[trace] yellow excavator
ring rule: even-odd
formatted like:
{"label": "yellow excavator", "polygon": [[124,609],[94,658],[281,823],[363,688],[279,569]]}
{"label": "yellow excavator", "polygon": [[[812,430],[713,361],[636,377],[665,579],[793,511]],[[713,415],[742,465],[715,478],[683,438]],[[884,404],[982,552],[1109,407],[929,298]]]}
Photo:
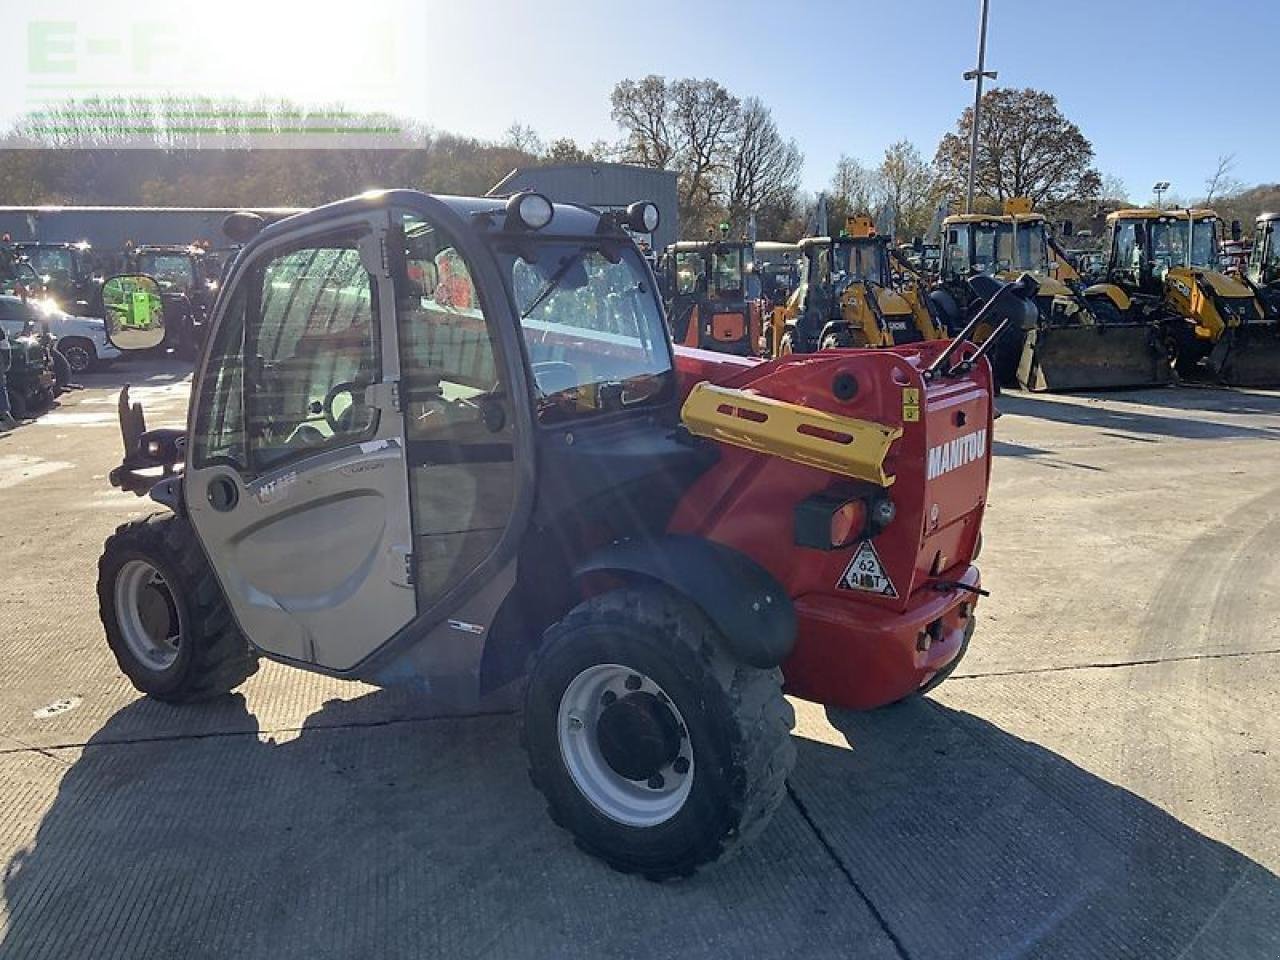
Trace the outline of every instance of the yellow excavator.
{"label": "yellow excavator", "polygon": [[1214,378],[1231,385],[1267,386],[1280,383],[1280,319],[1247,279],[1229,276],[1220,268],[1220,220],[1212,209],[1159,210],[1125,209],[1107,215],[1105,281],[1089,289],[1097,295],[1103,295],[1116,310],[1128,317],[1152,319],[1160,324],[1169,360],[1181,377],[1195,376],[1203,363]]}
{"label": "yellow excavator", "polygon": [[890,266],[889,238],[878,234],[870,217],[848,217],[843,231],[836,237],[806,237],[797,244],[801,264],[799,282],[784,306],[774,309],[770,318],[772,354],[804,353],[842,347],[885,347],[927,339],[941,339],[944,334],[931,321],[925,326],[905,295],[894,288]]}
{"label": "yellow excavator", "polygon": [[[987,274],[1006,281],[1029,272],[1037,282],[1038,323],[1034,330],[1007,332],[991,354],[994,370],[1003,383],[1016,383],[1035,392],[1159,385],[1171,380],[1158,324],[1149,318],[1128,316],[1114,308],[1102,290],[1085,286],[1060,249],[1055,249],[1056,265],[1051,267],[1051,240],[1044,215],[1032,212],[1028,201],[1019,198],[1005,202],[1005,213],[953,215],[943,220],[943,251],[939,284],[930,295],[937,314],[954,326],[964,322],[974,308],[967,281],[974,274]],[[991,331],[977,330],[977,337],[986,337]]]}

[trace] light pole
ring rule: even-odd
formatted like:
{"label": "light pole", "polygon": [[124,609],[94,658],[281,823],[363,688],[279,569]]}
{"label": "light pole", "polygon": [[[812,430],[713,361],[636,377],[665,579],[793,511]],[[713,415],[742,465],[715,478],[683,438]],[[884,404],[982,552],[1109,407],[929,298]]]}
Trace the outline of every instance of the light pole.
{"label": "light pole", "polygon": [[1159,181],[1154,184],[1153,188],[1156,198],[1156,210],[1162,209],[1162,200],[1163,194],[1170,188],[1170,182],[1166,181]]}
{"label": "light pole", "polygon": [[983,89],[983,79],[988,78],[993,80],[997,78],[997,71],[985,71],[985,51],[989,0],[981,0],[980,24],[978,50],[978,61],[976,70],[966,71],[963,76],[966,81],[976,80],[969,162],[966,208],[966,213],[972,213],[975,189],[975,180],[980,122],[981,101]]}

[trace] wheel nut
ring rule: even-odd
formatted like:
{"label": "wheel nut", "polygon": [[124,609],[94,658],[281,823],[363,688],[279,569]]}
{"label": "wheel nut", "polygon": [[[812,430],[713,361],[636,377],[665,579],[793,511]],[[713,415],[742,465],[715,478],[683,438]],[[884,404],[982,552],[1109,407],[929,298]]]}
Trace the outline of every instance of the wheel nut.
{"label": "wheel nut", "polygon": [[626,688],[631,691],[636,691],[640,689],[642,684],[642,680],[640,676],[633,674],[627,677],[625,681]]}
{"label": "wheel nut", "polygon": [[688,759],[682,756],[676,758],[672,765],[672,767],[675,773],[682,775],[688,772],[690,765]]}
{"label": "wheel nut", "polygon": [[655,790],[662,789],[665,783],[663,776],[660,774],[655,774],[648,779],[647,783],[648,787]]}
{"label": "wheel nut", "polygon": [[610,690],[606,690],[601,697],[601,702],[606,707],[614,703],[617,699],[617,694]]}

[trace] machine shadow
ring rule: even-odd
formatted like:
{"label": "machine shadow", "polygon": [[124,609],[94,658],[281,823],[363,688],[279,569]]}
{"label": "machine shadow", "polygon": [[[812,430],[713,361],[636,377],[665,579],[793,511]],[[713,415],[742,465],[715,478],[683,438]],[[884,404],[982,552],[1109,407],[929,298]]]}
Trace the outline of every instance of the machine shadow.
{"label": "machine shadow", "polygon": [[[829,713],[852,750],[801,738],[792,794],[763,836],[743,855],[688,882],[658,885],[619,875],[579,853],[547,819],[528,781],[511,716],[422,720],[393,693],[381,692],[330,703],[274,742],[238,697],[179,711],[141,699],[116,712],[66,772],[33,842],[3,866],[3,896],[9,919],[0,939],[0,957],[386,957],[792,955],[843,956],[852,942],[867,956],[896,955],[864,904],[865,897],[912,958],[1015,956],[1280,956],[1280,881],[1250,859],[1197,833],[1145,801],[975,717],[921,700],[871,714]],[[192,725],[179,714],[206,709],[217,723]],[[188,735],[164,740],[166,718]],[[32,753],[34,766],[54,762]]]}
{"label": "machine shadow", "polygon": [[1205,836],[1135,794],[1097,776],[1044,747],[1019,738],[974,715],[951,709],[931,699],[917,699],[865,714],[829,709],[826,716],[852,749],[798,738],[800,759],[791,784],[811,820],[912,958],[1031,957],[1204,957],[1259,958],[1280,956],[1280,878],[1244,855]]}
{"label": "machine shadow", "polygon": [[1164,416],[1111,406],[1089,405],[1053,399],[1046,395],[1025,395],[1003,394],[999,404],[1002,413],[1031,418],[1161,437],[1189,439],[1223,439],[1246,438],[1273,439],[1280,436],[1280,426],[1264,427],[1207,421],[1197,418],[1203,412],[1244,414],[1274,413],[1280,416],[1280,397],[1272,403],[1270,398],[1240,395],[1244,398],[1239,408],[1226,404],[1209,407],[1199,407],[1195,399],[1210,391],[1179,390],[1168,392],[1178,398],[1153,402],[1148,392],[1138,396],[1121,397],[1115,394],[1080,394],[1076,396],[1099,399],[1125,400],[1170,410],[1170,416]]}

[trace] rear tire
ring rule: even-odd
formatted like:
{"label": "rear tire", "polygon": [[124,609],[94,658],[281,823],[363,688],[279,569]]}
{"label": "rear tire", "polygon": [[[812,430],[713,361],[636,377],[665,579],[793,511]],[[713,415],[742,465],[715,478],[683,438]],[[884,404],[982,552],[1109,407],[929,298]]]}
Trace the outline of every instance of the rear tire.
{"label": "rear tire", "polygon": [[189,522],[173,514],[157,514],[121,525],[106,542],[99,563],[98,593],[101,617],[109,645],[121,669],[139,691],[160,700],[175,703],[200,701],[228,693],[257,671],[258,660],[232,618],[226,600]]}
{"label": "rear tire", "polygon": [[533,665],[526,692],[522,737],[528,755],[532,782],[547,800],[550,818],[573,835],[578,846],[621,872],[638,873],[653,881],[691,874],[699,867],[732,854],[761,831],[785,796],[785,782],[796,756],[790,733],[795,714],[781,692],[781,671],[751,668],[726,656],[717,630],[694,604],[663,587],[618,588],[585,601],[549,630]]}
{"label": "rear tire", "polygon": [[76,337],[59,341],[58,349],[66,359],[72,375],[80,375],[94,370],[98,364],[98,359],[94,345],[91,341]]}
{"label": "rear tire", "polygon": [[1095,297],[1087,301],[1090,310],[1097,322],[1104,325],[1111,324],[1118,324],[1123,322],[1123,317],[1120,311],[1110,299]]}

